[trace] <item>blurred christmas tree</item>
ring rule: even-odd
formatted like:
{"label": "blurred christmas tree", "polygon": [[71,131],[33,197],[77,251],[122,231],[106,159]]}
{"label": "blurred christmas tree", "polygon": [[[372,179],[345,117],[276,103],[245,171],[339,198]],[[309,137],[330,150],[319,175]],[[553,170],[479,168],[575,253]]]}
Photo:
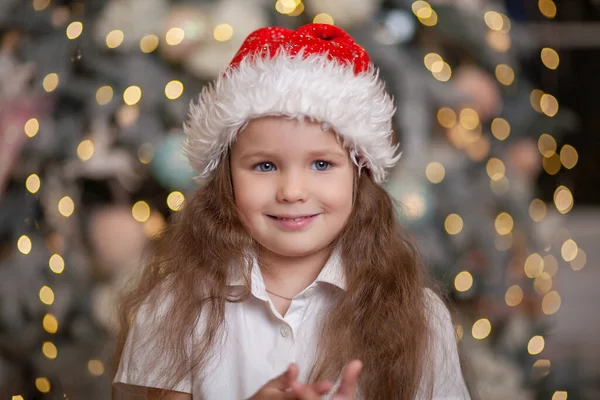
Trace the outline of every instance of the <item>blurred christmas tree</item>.
{"label": "blurred christmas tree", "polygon": [[[524,387],[531,387],[531,338],[544,333],[542,295],[552,307],[551,277],[557,261],[545,248],[556,238],[534,221],[547,221],[545,203],[534,199],[533,183],[542,166],[540,151],[546,152],[543,165],[547,172],[557,167],[556,138],[570,121],[553,96],[535,90],[519,70],[520,59],[538,51],[501,10],[484,1],[332,0],[264,0],[180,1],[155,0],[23,1],[3,0],[0,11],[0,392],[26,398],[108,398],[110,389],[109,356],[116,294],[128,275],[137,269],[142,250],[195,186],[189,166],[180,153],[181,128],[190,100],[227,64],[248,33],[262,26],[276,24],[293,28],[308,22],[334,23],[347,29],[366,47],[398,101],[397,126],[404,154],[387,187],[402,204],[403,222],[418,235],[430,266],[451,292],[460,309],[458,335],[466,340],[473,366],[481,375],[476,387],[484,398],[533,398]],[[548,375],[544,362],[534,369],[538,377]]]}

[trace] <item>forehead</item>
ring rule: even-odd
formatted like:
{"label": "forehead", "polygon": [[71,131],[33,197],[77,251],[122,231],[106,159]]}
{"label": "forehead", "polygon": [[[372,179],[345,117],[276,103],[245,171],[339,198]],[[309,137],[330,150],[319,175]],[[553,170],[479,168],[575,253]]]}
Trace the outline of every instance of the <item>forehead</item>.
{"label": "forehead", "polygon": [[236,141],[233,146],[239,148],[260,148],[261,150],[294,149],[297,151],[304,150],[311,150],[317,148],[322,150],[327,149],[340,151],[344,149],[341,139],[330,129],[325,130],[320,122],[314,122],[307,119],[301,120],[284,117],[264,117],[250,121],[246,127],[239,134]]}

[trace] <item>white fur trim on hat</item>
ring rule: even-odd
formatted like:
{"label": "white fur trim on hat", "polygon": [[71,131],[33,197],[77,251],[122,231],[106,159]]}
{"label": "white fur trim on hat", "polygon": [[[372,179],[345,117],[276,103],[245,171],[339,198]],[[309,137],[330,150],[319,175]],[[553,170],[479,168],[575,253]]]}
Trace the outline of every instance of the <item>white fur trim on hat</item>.
{"label": "white fur trim on hat", "polygon": [[327,124],[341,137],[353,160],[358,166],[368,168],[374,180],[380,183],[385,180],[387,169],[395,165],[399,158],[392,142],[392,119],[395,109],[392,99],[385,89],[376,69],[372,66],[365,72],[355,75],[352,66],[329,60],[326,55],[315,54],[305,57],[300,53],[293,57],[280,50],[273,58],[250,56],[243,59],[236,68],[230,68],[213,83],[202,90],[197,104],[191,103],[189,117],[184,127],[187,138],[183,150],[193,168],[199,172],[201,178],[207,178],[216,168],[222,156],[234,141],[238,133],[250,120],[265,116],[285,116],[309,119]]}

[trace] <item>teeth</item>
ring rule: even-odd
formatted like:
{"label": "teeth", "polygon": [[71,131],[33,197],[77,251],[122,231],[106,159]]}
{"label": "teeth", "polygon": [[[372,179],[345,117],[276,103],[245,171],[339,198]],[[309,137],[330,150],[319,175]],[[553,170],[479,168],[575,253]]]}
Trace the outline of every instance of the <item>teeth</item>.
{"label": "teeth", "polygon": [[303,219],[308,218],[308,217],[291,218],[275,217],[279,220],[290,221],[299,221]]}

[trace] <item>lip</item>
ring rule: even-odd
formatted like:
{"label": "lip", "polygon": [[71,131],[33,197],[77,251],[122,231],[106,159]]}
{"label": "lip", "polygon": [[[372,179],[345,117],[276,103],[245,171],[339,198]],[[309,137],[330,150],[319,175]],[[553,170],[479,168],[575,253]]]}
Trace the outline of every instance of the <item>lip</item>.
{"label": "lip", "polygon": [[270,220],[274,222],[277,226],[287,231],[293,231],[300,230],[304,229],[312,224],[321,213],[315,214],[293,215],[290,214],[266,215]]}

